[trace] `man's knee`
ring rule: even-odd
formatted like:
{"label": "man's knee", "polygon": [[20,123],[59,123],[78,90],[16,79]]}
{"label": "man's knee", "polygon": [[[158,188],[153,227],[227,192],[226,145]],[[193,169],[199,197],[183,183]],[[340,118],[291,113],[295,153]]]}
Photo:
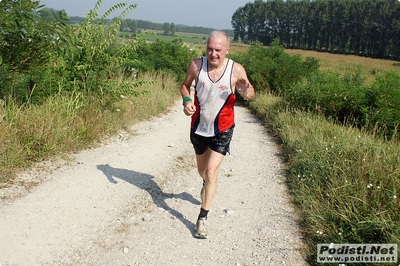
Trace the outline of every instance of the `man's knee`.
{"label": "man's knee", "polygon": [[217,180],[218,173],[218,169],[214,168],[216,169],[207,169],[205,176],[206,176],[207,181],[212,182],[216,182]]}

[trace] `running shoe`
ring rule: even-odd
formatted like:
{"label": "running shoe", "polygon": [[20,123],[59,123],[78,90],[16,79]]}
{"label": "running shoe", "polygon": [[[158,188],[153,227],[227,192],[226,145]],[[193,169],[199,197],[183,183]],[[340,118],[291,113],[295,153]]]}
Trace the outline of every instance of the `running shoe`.
{"label": "running shoe", "polygon": [[206,229],[206,218],[199,218],[196,224],[195,231],[195,236],[196,238],[205,239],[208,237],[208,233]]}

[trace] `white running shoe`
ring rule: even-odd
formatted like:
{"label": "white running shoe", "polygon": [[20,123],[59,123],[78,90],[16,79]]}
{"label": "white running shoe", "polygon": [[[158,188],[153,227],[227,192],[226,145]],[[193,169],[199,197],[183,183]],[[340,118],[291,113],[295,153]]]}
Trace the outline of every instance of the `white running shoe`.
{"label": "white running shoe", "polygon": [[199,218],[196,224],[195,231],[195,236],[196,238],[205,239],[208,237],[208,233],[206,229],[206,218]]}

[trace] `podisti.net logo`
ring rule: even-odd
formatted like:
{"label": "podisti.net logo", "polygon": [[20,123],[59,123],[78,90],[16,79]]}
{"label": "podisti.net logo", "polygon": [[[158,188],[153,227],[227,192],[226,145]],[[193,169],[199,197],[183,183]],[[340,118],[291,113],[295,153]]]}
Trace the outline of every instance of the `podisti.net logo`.
{"label": "podisti.net logo", "polygon": [[317,244],[317,262],[320,263],[397,263],[398,258],[397,253],[397,244],[332,244]]}

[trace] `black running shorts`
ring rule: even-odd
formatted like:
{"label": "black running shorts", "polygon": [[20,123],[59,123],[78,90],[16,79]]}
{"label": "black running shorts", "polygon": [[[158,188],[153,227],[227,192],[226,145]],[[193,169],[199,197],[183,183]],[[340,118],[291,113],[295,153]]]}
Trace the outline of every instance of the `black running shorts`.
{"label": "black running shorts", "polygon": [[233,134],[233,130],[235,126],[234,124],[231,128],[212,137],[207,137],[201,136],[195,133],[194,130],[191,130],[190,137],[191,142],[193,145],[196,154],[199,155],[203,154],[208,148],[225,156],[228,153],[230,153],[230,144]]}

